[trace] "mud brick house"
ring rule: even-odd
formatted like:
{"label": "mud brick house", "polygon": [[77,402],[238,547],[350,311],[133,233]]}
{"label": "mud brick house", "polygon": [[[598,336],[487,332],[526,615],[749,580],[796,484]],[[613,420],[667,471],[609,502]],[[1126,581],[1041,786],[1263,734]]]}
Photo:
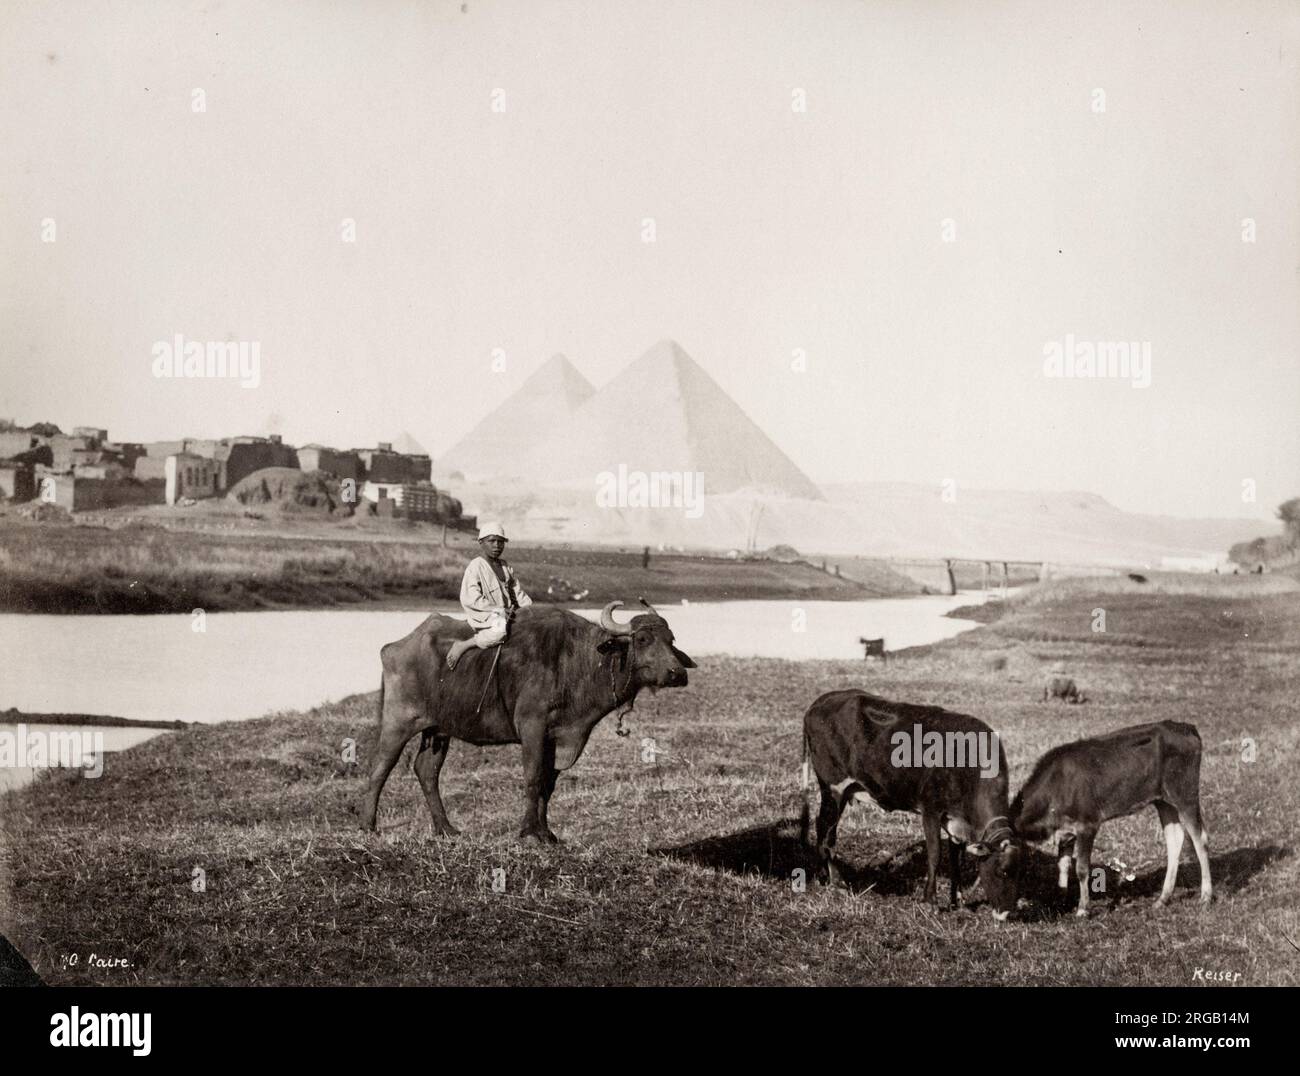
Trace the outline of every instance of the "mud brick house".
{"label": "mud brick house", "polygon": [[322,471],[330,473],[342,479],[350,479],[357,483],[364,479],[364,468],[361,457],[357,452],[339,450],[313,443],[302,447],[297,450],[298,467],[305,472]]}
{"label": "mud brick house", "polygon": [[221,493],[220,478],[220,464],[216,460],[191,452],[183,452],[170,455],[166,458],[164,474],[165,482],[165,504],[174,505],[183,498],[200,499],[217,496]]}
{"label": "mud brick house", "polygon": [[365,468],[365,477],[368,483],[388,486],[430,481],[432,462],[428,455],[409,455],[393,451],[392,442],[379,442],[376,448],[355,450]]}
{"label": "mud brick house", "polygon": [[30,501],[35,495],[35,467],[32,462],[13,459],[0,460],[0,497],[16,502]]}

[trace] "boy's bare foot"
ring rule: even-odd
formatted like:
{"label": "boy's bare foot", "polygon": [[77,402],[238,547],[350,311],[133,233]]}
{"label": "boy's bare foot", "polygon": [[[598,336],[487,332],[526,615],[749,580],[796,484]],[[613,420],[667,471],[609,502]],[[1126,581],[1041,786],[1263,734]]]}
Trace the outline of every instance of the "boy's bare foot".
{"label": "boy's bare foot", "polygon": [[449,649],[446,658],[446,665],[449,670],[454,670],[460,658],[466,649],[473,645],[473,639],[469,640],[458,640],[454,642]]}

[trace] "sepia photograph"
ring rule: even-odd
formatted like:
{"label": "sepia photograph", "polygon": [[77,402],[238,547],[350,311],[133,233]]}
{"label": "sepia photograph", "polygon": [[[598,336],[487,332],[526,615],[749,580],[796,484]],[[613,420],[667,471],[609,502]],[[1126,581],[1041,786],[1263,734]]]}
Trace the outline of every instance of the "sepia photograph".
{"label": "sepia photograph", "polygon": [[[177,988],[221,987],[258,1021],[259,988],[511,988],[528,997],[550,988],[870,987],[878,1018],[926,1004],[1005,1007],[1015,987],[1020,1011],[1055,1020],[1080,998],[1079,1030],[1110,1050],[1248,1051],[1268,1001],[1300,983],[1300,12],[1295,0],[911,0],[2,0],[0,26],[0,985],[38,987],[21,1022],[41,1048],[160,1056],[197,1007],[166,1008]],[[368,1013],[378,991],[350,989],[322,1012]],[[1150,991],[1141,1005],[1080,987]]]}

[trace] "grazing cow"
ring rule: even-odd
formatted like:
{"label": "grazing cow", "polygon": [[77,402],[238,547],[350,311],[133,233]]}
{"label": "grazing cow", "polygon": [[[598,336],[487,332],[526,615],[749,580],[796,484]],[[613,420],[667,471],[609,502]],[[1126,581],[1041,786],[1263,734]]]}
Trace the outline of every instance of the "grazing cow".
{"label": "grazing cow", "polygon": [[559,773],[575,764],[596,724],[613,710],[631,706],[640,688],[683,687],[695,663],[675,645],[669,624],[643,599],[646,612],[620,624],[611,615],[621,602],[607,604],[597,625],[565,609],[536,604],[518,611],[508,641],[499,648],[466,651],[454,672],[444,669],[445,653],[454,640],[469,637],[466,622],[433,614],[405,638],[381,648],[380,728],[376,760],[360,807],[363,827],[374,830],[380,793],[405,744],[418,732],[423,736],[413,765],[426,797],[435,834],[455,834],[439,795],[439,775],[453,737],[477,745],[522,744],[524,767],[524,815],[519,837],[543,843],[558,843],[547,822],[548,804]]}
{"label": "grazing cow", "polygon": [[1087,702],[1086,696],[1078,688],[1074,680],[1067,676],[1052,674],[1045,679],[1042,701],[1046,702],[1052,699],[1061,699],[1067,703],[1076,704]]}
{"label": "grazing cow", "polygon": [[1157,906],[1168,902],[1175,884],[1184,831],[1191,837],[1201,869],[1201,903],[1209,903],[1213,894],[1206,839],[1199,803],[1201,741],[1196,727],[1185,723],[1165,721],[1131,727],[1053,748],[1040,759],[1011,806],[1011,823],[1022,837],[1032,841],[1055,840],[1060,867],[1059,886],[1067,887],[1071,844],[1079,889],[1078,916],[1088,915],[1092,844],[1100,824],[1107,820],[1132,814],[1149,804],[1156,807],[1166,840],[1167,872]]}
{"label": "grazing cow", "polygon": [[960,842],[978,859],[981,883],[998,919],[1005,920],[1016,904],[1024,850],[1010,823],[1005,756],[995,734],[981,720],[935,707],[893,702],[856,689],[827,692],[814,702],[804,717],[804,798],[801,824],[803,841],[807,844],[809,827],[809,762],[817,778],[821,796],[817,825],[817,849],[826,881],[841,881],[833,857],[839,819],[845,805],[866,793],[886,810],[902,810],[921,814],[927,849],[927,878],[923,899],[934,902],[942,829],[949,834],[950,901],[955,907],[959,897]]}

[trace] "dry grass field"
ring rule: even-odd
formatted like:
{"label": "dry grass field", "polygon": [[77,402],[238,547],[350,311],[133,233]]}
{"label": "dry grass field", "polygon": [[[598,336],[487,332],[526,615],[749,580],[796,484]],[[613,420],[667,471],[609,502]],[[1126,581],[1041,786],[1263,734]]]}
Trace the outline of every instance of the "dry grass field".
{"label": "dry grass field", "polygon": [[[422,795],[405,759],[394,772],[381,805],[380,834],[360,833],[354,813],[374,735],[374,696],[356,696],[330,708],[168,734],[110,760],[100,781],[55,772],[2,804],[11,890],[2,918],[7,932],[49,982],[152,984],[1102,984],[1199,986],[1208,971],[1258,985],[1300,982],[1300,866],[1300,736],[1295,705],[1300,679],[1300,590],[1289,580],[1067,582],[1024,594],[987,627],[880,663],[703,659],[688,688],[643,696],[620,739],[610,718],[597,729],[583,758],[560,779],[550,820],[566,844],[547,851],[518,846],[519,749],[453,746],[443,777],[444,796],[462,837],[432,839]],[[1172,906],[1153,909],[1165,858],[1154,810],[1102,827],[1093,862],[1116,864],[1089,920],[1077,920],[1056,892],[1052,859],[1036,857],[1020,914],[998,925],[973,889],[962,909],[923,905],[920,820],[858,806],[846,813],[838,850],[852,867],[850,891],[794,886],[791,873],[810,864],[796,838],[801,714],[822,690],[852,685],[978,715],[1003,736],[1014,791],[1046,748],[1085,735],[1160,718],[1194,722],[1204,741],[1202,788],[1217,899],[1208,910],[1198,906],[1189,844]],[[1091,700],[1081,707],[1039,702],[1042,675],[1055,667],[1074,675]],[[346,737],[358,739],[359,764],[342,761]],[[128,966],[90,966],[91,953]]]}

